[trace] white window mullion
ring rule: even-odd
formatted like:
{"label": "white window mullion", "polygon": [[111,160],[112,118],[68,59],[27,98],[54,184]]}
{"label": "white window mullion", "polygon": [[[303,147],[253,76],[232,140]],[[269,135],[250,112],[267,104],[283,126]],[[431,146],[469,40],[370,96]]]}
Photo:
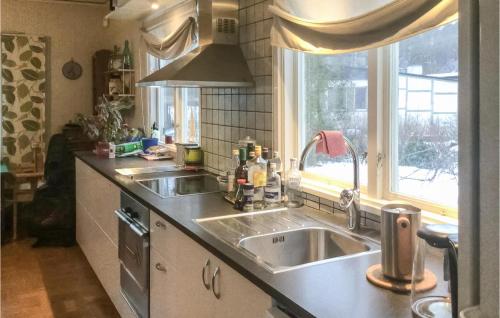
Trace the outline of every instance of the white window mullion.
{"label": "white window mullion", "polygon": [[183,108],[182,89],[180,88],[175,88],[174,91],[174,103],[175,125],[175,134],[177,142],[185,142],[185,139],[183,134],[184,126],[183,128],[183,123],[184,113]]}
{"label": "white window mullion", "polygon": [[382,161],[384,157],[384,114],[384,68],[385,48],[370,50],[368,54],[368,178],[367,193],[369,197],[380,199],[383,195],[383,170],[384,172]]}

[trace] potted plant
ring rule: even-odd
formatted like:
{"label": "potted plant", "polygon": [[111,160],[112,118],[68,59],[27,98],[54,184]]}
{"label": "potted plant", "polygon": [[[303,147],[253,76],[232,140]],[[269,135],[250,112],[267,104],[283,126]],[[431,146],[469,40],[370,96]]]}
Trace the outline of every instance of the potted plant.
{"label": "potted plant", "polygon": [[110,142],[118,142],[125,138],[127,134],[127,130],[123,126],[123,118],[121,112],[122,110],[131,108],[132,103],[129,99],[109,100],[104,96],[103,96],[96,107],[97,115],[90,116],[79,113],[76,116],[76,121],[83,129],[90,139],[96,141],[96,151],[98,155],[107,155]]}

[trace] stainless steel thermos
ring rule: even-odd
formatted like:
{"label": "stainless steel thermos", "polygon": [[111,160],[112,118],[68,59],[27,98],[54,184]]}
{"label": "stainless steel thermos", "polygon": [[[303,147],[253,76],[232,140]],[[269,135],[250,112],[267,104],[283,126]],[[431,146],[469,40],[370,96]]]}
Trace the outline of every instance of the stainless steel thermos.
{"label": "stainless steel thermos", "polygon": [[[382,207],[381,220],[382,267],[383,275],[388,278],[403,281],[412,281],[412,276],[413,258],[417,245],[417,232],[421,224],[421,210],[415,207],[407,204],[390,204]],[[416,277],[420,278],[423,277],[423,269],[421,273],[416,273]]]}

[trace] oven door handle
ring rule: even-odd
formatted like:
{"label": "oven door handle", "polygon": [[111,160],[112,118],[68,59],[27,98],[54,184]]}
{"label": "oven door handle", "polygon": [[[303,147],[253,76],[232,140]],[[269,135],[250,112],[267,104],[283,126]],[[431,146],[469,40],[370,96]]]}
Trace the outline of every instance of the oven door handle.
{"label": "oven door handle", "polygon": [[142,238],[147,236],[148,232],[143,229],[136,224],[133,220],[120,209],[114,211],[114,212],[118,218],[129,226],[138,236]]}

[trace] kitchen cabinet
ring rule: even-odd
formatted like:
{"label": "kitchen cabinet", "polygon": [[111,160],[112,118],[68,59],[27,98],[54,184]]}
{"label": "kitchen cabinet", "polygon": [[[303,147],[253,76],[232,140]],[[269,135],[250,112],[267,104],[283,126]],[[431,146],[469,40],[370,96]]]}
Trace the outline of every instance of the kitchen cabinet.
{"label": "kitchen cabinet", "polygon": [[113,211],[120,206],[120,189],[94,170],[84,163],[77,159],[76,164],[76,238],[79,245],[96,275],[118,311],[123,318],[131,318],[135,316],[121,294],[120,281],[120,266],[118,258],[117,235],[118,222]]}
{"label": "kitchen cabinet", "polygon": [[[150,304],[151,318],[168,317],[188,318],[193,317],[207,317],[228,318],[232,317],[249,318],[264,317],[265,311],[271,307],[271,297],[257,287],[222,261],[172,225],[159,217],[156,213],[152,212],[150,216],[151,224],[151,299]],[[162,277],[164,281],[161,285],[153,280]],[[162,266],[156,266],[163,261],[166,271],[161,271]]]}

